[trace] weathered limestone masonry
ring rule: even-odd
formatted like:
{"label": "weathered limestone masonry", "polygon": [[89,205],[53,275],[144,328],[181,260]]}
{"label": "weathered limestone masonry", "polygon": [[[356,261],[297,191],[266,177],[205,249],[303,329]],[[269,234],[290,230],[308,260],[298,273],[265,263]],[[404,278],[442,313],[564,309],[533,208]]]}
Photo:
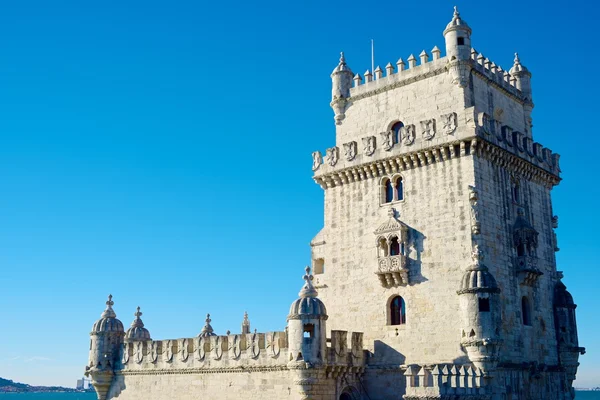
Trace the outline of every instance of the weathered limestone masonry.
{"label": "weathered limestone masonry", "polygon": [[214,335],[209,315],[199,337],[152,341],[138,310],[127,332],[113,310],[112,298],[91,332],[90,358],[85,372],[91,377],[99,399],[250,399],[382,400],[393,399],[574,399],[572,385],[583,349],[578,344],[574,302],[556,268],[558,218],[553,215],[550,191],[560,180],[559,156],[533,140],[531,114],[533,107],[530,74],[516,54],[511,70],[504,70],[471,47],[471,30],[456,10],[444,32],[446,56],[438,47],[386,66],[355,76],[343,56],[332,74],[332,98],[337,142],[324,153],[313,152],[314,179],[325,191],[325,225],[311,243],[314,278],[307,267],[304,286],[290,308],[285,332],[253,333],[246,314],[239,334]]}

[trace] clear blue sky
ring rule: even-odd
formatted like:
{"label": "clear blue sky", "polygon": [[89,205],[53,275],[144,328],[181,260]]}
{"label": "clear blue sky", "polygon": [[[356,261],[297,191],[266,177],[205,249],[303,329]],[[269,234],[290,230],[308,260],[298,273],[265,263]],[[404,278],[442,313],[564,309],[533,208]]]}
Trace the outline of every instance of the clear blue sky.
{"label": "clear blue sky", "polygon": [[[3,1],[0,10],[0,329],[0,376],[28,383],[74,385],[86,365],[89,330],[102,311],[107,293],[113,293],[117,315],[129,326],[136,306],[141,305],[145,323],[155,338],[191,337],[200,331],[206,312],[211,312],[216,331],[238,330],[245,309],[259,331],[283,329],[288,308],[301,285],[300,277],[310,257],[309,240],[321,229],[323,217],[322,191],[311,179],[311,152],[334,144],[333,114],[330,108],[330,73],[344,49],[350,66],[360,74],[370,67],[370,38],[376,42],[376,64],[384,64],[443,45],[442,31],[450,19],[454,2],[274,1],[101,1]],[[582,359],[578,386],[600,385],[599,256],[596,236],[600,220],[596,210],[599,196],[597,152],[600,147],[597,125],[598,5],[579,0],[565,2],[508,0],[498,4],[476,1],[458,1],[461,14],[473,29],[473,47],[508,70],[516,50],[533,74],[535,139],[562,155],[563,182],[554,190],[554,211],[560,218],[558,263],[578,304],[580,341],[589,351]]]}

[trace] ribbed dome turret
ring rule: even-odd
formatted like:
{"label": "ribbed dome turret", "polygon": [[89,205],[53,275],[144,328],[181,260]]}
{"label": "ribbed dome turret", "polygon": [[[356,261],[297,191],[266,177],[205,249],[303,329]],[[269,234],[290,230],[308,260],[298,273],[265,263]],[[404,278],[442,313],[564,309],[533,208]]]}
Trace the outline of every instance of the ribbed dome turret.
{"label": "ribbed dome turret", "polygon": [[572,296],[567,290],[565,285],[560,281],[555,285],[554,296],[554,307],[571,308],[576,308],[576,304],[575,304]]}
{"label": "ribbed dome turret", "polygon": [[328,318],[325,306],[321,300],[317,298],[318,293],[312,283],[313,276],[310,272],[310,266],[305,268],[306,273],[303,278],[306,281],[299,293],[299,298],[292,303],[288,317],[288,319],[299,318],[311,318],[326,319]]}
{"label": "ribbed dome turret", "polygon": [[470,36],[471,30],[471,29],[465,21],[460,18],[460,15],[456,6],[454,8],[454,12],[452,20],[448,24],[446,28],[443,33],[445,36],[447,32],[455,30],[461,30],[467,32]]}
{"label": "ribbed dome turret", "polygon": [[498,293],[500,290],[495,279],[488,269],[482,262],[484,257],[482,252],[479,251],[477,245],[472,254],[474,264],[466,270],[461,281],[461,286],[457,293],[459,294],[470,293]]}
{"label": "ribbed dome turret", "polygon": [[521,73],[525,72],[527,73],[529,72],[527,68],[521,64],[518,54],[519,53],[515,53],[514,64],[512,68],[510,69],[509,73],[512,75],[516,73]]}
{"label": "ribbed dome turret", "polygon": [[341,72],[348,72],[349,74],[353,74],[349,66],[347,65],[344,54],[345,53],[341,52],[339,62],[332,72],[332,74],[340,73]]}
{"label": "ribbed dome turret", "polygon": [[122,322],[116,318],[116,314],[112,308],[114,304],[112,300],[112,295],[109,295],[108,300],[106,303],[107,307],[101,315],[100,319],[93,324],[92,332],[124,332],[124,328]]}
{"label": "ribbed dome turret", "polygon": [[207,314],[206,320],[205,321],[205,325],[202,329],[200,334],[197,336],[202,337],[216,336],[212,327],[210,323],[212,321],[210,318],[210,314]]}
{"label": "ribbed dome turret", "polygon": [[151,340],[150,332],[144,326],[144,324],[140,317],[141,317],[142,313],[139,306],[138,306],[135,314],[133,315],[136,317],[127,331],[125,337],[126,340]]}

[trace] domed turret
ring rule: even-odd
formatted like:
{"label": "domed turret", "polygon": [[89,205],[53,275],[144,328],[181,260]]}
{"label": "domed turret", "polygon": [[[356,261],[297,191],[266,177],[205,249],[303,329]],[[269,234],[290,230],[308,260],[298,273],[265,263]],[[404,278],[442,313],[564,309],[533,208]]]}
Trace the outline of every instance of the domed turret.
{"label": "domed turret", "polygon": [[125,340],[129,341],[152,340],[149,332],[144,326],[144,324],[140,317],[141,317],[142,313],[138,305],[136,313],[134,313],[135,318],[130,327],[127,331],[125,335]]}
{"label": "domed turret", "polygon": [[250,334],[251,330],[250,323],[247,312],[244,313],[244,318],[241,326],[242,330],[241,333],[244,334]]}
{"label": "domed turret", "polygon": [[555,287],[553,304],[554,308],[554,316],[560,363],[565,369],[568,379],[572,382],[575,378],[579,364],[578,360],[580,354],[585,354],[585,348],[579,346],[575,310],[577,306],[574,302],[572,295],[568,292],[562,281],[558,281]]}
{"label": "domed turret", "polygon": [[205,325],[202,329],[200,335],[199,333],[198,337],[203,337],[216,336],[212,327],[210,323],[212,321],[210,318],[210,314],[207,314],[205,321]]}
{"label": "domed turret", "polygon": [[288,334],[290,357],[290,363],[301,362],[305,362],[312,365],[323,363],[323,359],[326,353],[326,321],[328,317],[325,306],[321,300],[317,298],[318,293],[312,283],[313,277],[310,273],[310,267],[305,268],[306,273],[303,278],[305,283],[299,293],[299,298],[292,303],[288,317]]}
{"label": "domed turret", "polygon": [[340,56],[340,59],[338,64],[331,74],[332,82],[332,100],[330,104],[335,114],[334,118],[338,126],[345,117],[345,113],[347,102],[346,98],[350,97],[350,88],[351,90],[354,75],[346,62],[343,51]]}
{"label": "domed turret", "polygon": [[89,361],[86,370],[86,375],[91,376],[92,380],[92,384],[96,390],[99,400],[104,400],[112,383],[115,368],[116,368],[120,359],[120,354],[121,348],[125,334],[122,322],[116,318],[116,314],[112,308],[114,304],[112,300],[112,295],[109,295],[106,308],[102,314],[100,319],[94,323],[90,334],[91,338]]}
{"label": "domed turret", "polygon": [[449,61],[452,61],[456,59],[461,60],[466,60],[470,58],[471,48],[471,41],[470,37],[472,30],[465,21],[461,19],[460,15],[456,7],[454,7],[454,14],[452,19],[445,29],[443,33],[445,39],[447,56]]}
{"label": "domed turret", "polygon": [[495,279],[483,262],[484,256],[476,244],[472,253],[473,263],[465,272],[462,279],[460,288],[457,292],[460,296],[460,304],[463,322],[461,345],[466,348],[470,360],[488,376],[494,369],[498,360],[498,352],[500,343],[498,330],[500,325],[500,306],[498,296],[500,290]]}
{"label": "domed turret", "polygon": [[515,79],[515,87],[520,90],[526,100],[524,106],[526,131],[531,138],[532,122],[531,114],[533,107],[531,81],[531,74],[527,68],[521,64],[518,53],[515,53],[514,64],[509,72]]}

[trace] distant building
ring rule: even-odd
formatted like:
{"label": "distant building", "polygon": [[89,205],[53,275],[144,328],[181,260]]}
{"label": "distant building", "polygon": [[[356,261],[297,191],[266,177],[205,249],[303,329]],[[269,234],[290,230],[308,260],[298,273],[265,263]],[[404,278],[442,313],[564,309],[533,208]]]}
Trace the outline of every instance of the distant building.
{"label": "distant building", "polygon": [[[305,399],[324,400],[445,399],[500,400],[517,399],[572,400],[579,355],[585,351],[578,343],[574,303],[557,270],[555,253],[558,249],[555,231],[558,221],[552,210],[551,189],[560,182],[559,156],[533,140],[531,74],[516,55],[511,70],[505,70],[472,48],[470,28],[457,11],[443,32],[446,56],[438,47],[360,75],[352,72],[343,55],[332,74],[332,103],[336,128],[335,146],[313,154],[314,179],[325,191],[325,225],[311,242],[313,275],[307,270],[304,286],[291,306],[285,332],[253,333],[246,315],[239,334],[215,335],[209,315],[199,337],[153,341],[137,310],[133,324],[127,331],[116,317],[111,297],[101,318],[93,326],[87,371],[100,399]],[[402,17],[396,18],[390,34],[402,34]],[[339,34],[350,28],[340,25]]]}

